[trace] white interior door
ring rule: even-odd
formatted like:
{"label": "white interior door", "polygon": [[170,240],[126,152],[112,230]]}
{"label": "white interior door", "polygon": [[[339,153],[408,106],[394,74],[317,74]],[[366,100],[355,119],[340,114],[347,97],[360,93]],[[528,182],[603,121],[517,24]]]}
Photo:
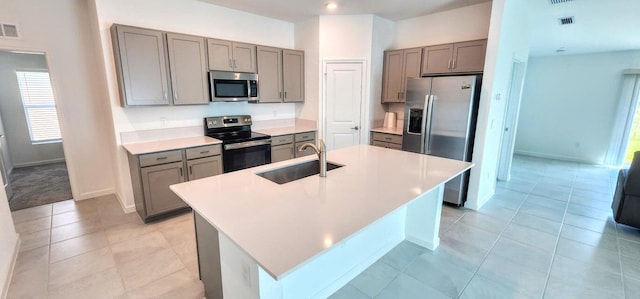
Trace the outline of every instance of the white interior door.
{"label": "white interior door", "polygon": [[360,143],[361,113],[361,106],[364,96],[364,87],[363,74],[364,62],[327,62],[325,72],[325,113],[326,127],[325,142],[328,149],[336,149],[355,145]]}
{"label": "white interior door", "polygon": [[514,61],[512,70],[512,74],[506,106],[506,113],[504,121],[500,159],[498,171],[498,180],[505,181],[510,180],[510,176],[514,150],[518,119],[520,107],[522,90],[526,67],[526,63],[519,61]]}

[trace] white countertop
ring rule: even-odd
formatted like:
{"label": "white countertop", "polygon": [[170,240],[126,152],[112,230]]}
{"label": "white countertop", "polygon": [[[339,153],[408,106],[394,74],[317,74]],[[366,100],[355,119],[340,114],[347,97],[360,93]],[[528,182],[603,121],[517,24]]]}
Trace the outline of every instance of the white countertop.
{"label": "white countertop", "polygon": [[174,185],[169,187],[198,213],[241,248],[277,280],[308,260],[402,206],[471,167],[471,163],[365,145],[351,147],[328,152],[328,160],[345,166],[328,172],[325,179],[316,175],[281,185],[260,177],[256,173],[316,159],[315,155],[252,168]]}
{"label": "white countertop", "polygon": [[308,132],[317,130],[318,129],[314,126],[302,124],[296,124],[298,125],[291,126],[274,128],[256,129],[254,131],[272,136],[278,136],[292,134]]}
{"label": "white countertop", "polygon": [[403,130],[401,127],[391,128],[386,128],[380,127],[382,128],[377,128],[371,129],[372,132],[376,132],[383,133],[398,135],[403,135]]}
{"label": "white countertop", "polygon": [[121,145],[131,154],[136,155],[179,149],[216,144],[222,144],[220,140],[205,136],[198,136],[197,137],[193,137],[170,139],[164,140],[125,144]]}

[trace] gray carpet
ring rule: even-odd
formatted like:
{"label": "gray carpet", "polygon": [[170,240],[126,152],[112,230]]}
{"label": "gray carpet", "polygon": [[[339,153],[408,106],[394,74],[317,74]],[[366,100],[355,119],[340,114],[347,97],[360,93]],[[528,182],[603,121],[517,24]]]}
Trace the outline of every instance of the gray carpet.
{"label": "gray carpet", "polygon": [[13,211],[27,208],[65,200],[71,199],[72,195],[66,165],[64,162],[29,167],[15,168],[10,174],[9,179],[13,192],[12,196],[9,200],[10,209]]}

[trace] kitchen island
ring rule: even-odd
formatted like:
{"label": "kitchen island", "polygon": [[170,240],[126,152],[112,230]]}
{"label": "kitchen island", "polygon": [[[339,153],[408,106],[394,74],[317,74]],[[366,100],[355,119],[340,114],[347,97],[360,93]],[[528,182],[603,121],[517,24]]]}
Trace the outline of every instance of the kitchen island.
{"label": "kitchen island", "polygon": [[324,298],[336,291],[403,240],[407,240],[433,250],[439,245],[438,235],[444,183],[471,167],[471,163],[365,145],[351,147],[328,152],[328,161],[345,166],[329,171],[324,179],[316,175],[280,185],[255,174],[315,159],[315,156],[295,159],[174,185],[170,188],[193,209],[194,213],[200,270],[207,298]]}

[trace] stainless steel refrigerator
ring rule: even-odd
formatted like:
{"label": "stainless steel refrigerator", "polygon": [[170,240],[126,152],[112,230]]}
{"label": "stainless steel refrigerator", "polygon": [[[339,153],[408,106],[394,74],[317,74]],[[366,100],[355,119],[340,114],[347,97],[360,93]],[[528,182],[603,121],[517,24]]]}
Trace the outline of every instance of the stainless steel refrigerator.
{"label": "stainless steel refrigerator", "polygon": [[[481,75],[473,75],[471,76],[458,76],[415,78],[411,78],[407,80],[405,112],[405,121],[402,146],[403,150],[471,162],[481,82]],[[466,200],[469,170],[445,184],[444,201],[459,206],[463,205]]]}

